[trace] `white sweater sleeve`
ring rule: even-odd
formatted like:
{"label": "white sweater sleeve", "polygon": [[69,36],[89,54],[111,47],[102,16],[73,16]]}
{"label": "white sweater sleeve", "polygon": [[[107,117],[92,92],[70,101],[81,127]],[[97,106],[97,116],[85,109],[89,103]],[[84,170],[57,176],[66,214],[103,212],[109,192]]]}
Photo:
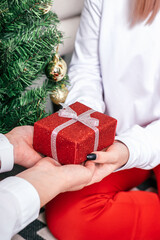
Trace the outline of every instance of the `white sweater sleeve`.
{"label": "white sweater sleeve", "polygon": [[[38,194],[35,188],[28,182],[21,178],[17,177],[9,177],[4,180],[0,181],[0,239],[6,240],[10,240],[12,236],[21,230],[30,223],[38,217],[40,206],[40,199]],[[2,134],[0,134],[0,172],[10,171],[13,167],[14,162],[13,151],[13,146],[9,142],[7,138]]]}
{"label": "white sweater sleeve", "polygon": [[0,173],[12,170],[14,163],[14,162],[13,145],[11,144],[10,143],[5,135],[1,134],[0,135]]}
{"label": "white sweater sleeve", "polygon": [[101,0],[94,1],[90,0],[86,0],[84,6],[82,14],[79,28],[76,39],[75,46],[75,50],[73,54],[72,60],[70,65],[69,74],[71,85],[69,94],[66,100],[67,105],[71,104],[76,101],[78,101],[98,111],[104,112],[105,105],[104,107],[103,97],[102,82],[100,69],[98,48],[99,46],[99,37],[101,13]]}
{"label": "white sweater sleeve", "polygon": [[6,240],[10,240],[13,235],[14,235],[38,217],[40,205],[40,201],[39,196],[37,192],[33,186],[30,183],[23,179],[18,177],[9,177],[0,182],[0,239]]}
{"label": "white sweater sleeve", "polygon": [[157,166],[160,162],[160,120],[158,120],[153,122],[146,127],[144,128],[137,125],[135,125],[130,129],[116,137],[116,139],[123,142],[128,147],[130,154],[129,160],[125,166],[119,170],[132,168],[134,167],[144,169],[152,169]]}

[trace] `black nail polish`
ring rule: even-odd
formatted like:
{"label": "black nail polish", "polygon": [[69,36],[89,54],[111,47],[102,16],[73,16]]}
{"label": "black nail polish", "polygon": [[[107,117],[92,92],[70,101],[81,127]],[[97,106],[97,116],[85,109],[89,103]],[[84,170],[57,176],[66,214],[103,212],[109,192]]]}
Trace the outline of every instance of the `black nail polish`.
{"label": "black nail polish", "polygon": [[88,154],[87,156],[87,160],[96,160],[96,154],[92,153],[93,154]]}

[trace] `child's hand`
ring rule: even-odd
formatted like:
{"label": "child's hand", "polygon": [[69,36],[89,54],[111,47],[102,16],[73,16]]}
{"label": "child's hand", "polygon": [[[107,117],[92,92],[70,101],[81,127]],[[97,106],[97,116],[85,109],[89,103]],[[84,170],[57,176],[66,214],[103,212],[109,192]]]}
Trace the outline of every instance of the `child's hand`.
{"label": "child's hand", "polygon": [[[95,163],[95,169],[94,174],[92,180],[89,185],[93,183],[101,181],[102,179],[110,174],[117,169],[122,167],[122,166],[126,164],[129,158],[129,151],[126,145],[119,141],[115,141],[114,144],[109,147],[103,151],[100,151],[94,152],[96,159],[91,161]],[[92,158],[92,153],[91,156]]]}

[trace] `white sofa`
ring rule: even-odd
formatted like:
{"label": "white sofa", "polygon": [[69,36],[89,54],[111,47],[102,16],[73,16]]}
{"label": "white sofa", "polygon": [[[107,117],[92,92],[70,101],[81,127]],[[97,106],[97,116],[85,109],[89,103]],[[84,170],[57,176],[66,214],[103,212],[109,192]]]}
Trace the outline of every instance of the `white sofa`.
{"label": "white sofa", "polygon": [[74,47],[74,43],[77,29],[79,24],[80,16],[83,7],[84,1],[85,0],[54,0],[53,3],[53,5],[51,11],[55,12],[58,16],[60,20],[59,29],[63,32],[64,36],[64,44],[60,46],[59,51],[60,55],[65,55],[72,52]]}

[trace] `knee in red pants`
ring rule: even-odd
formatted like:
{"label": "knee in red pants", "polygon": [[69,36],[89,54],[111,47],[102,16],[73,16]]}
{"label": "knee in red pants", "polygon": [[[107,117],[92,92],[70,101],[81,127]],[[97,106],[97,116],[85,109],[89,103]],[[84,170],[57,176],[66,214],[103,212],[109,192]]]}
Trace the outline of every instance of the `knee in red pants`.
{"label": "knee in red pants", "polygon": [[[119,183],[119,179],[113,175],[100,183],[76,192],[71,192],[60,194],[46,206],[46,218],[48,226],[53,235],[59,240],[107,240],[156,240],[160,240],[160,227],[159,214],[160,210],[158,197],[156,194],[144,192],[127,192],[119,191],[115,192],[115,186],[117,185],[113,180]],[[114,183],[112,189],[114,188],[114,191],[107,192],[111,183]],[[125,184],[126,180],[121,182],[121,186],[126,188]],[[128,179],[129,181],[130,174],[129,173]],[[123,175],[119,173],[118,176]],[[125,176],[126,178],[126,173],[124,171]]]}
{"label": "knee in red pants", "polygon": [[81,199],[74,198],[72,193],[62,194],[48,204],[46,208],[46,218],[48,226],[53,235],[59,240],[86,240],[90,239],[95,240],[142,240],[160,240],[160,227],[159,212],[160,212],[158,195],[144,192],[122,192],[114,196],[103,194],[96,195]]}

